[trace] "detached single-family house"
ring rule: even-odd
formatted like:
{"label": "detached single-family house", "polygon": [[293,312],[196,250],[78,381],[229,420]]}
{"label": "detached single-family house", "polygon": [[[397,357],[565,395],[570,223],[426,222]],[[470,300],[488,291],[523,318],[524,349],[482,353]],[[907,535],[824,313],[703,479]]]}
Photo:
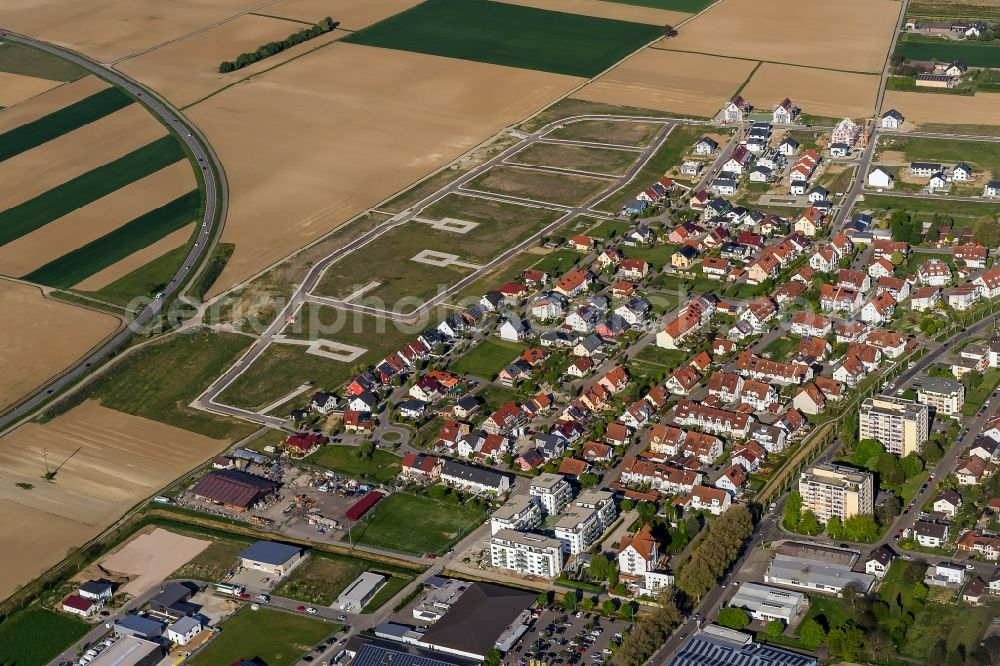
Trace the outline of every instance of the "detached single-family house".
{"label": "detached single-family house", "polygon": [[868,187],[880,189],[885,189],[892,188],[894,183],[894,179],[891,173],[881,167],[877,167],[868,174],[867,179]]}
{"label": "detached single-family house", "polygon": [[895,109],[890,109],[881,116],[880,124],[883,129],[899,129],[905,119],[903,115]]}

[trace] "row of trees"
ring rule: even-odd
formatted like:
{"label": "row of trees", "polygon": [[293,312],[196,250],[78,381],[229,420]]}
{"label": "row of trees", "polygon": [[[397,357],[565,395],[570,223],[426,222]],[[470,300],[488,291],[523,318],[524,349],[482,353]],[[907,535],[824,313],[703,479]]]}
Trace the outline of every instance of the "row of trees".
{"label": "row of trees", "polygon": [[674,630],[681,622],[681,615],[674,600],[670,594],[669,588],[662,588],[657,599],[658,606],[650,613],[644,616],[636,623],[612,658],[612,663],[618,666],[633,666],[644,663],[670,636]]}
{"label": "row of trees", "polygon": [[219,66],[219,73],[226,73],[241,69],[266,58],[270,57],[304,42],[332,31],[338,26],[340,22],[335,22],[329,16],[314,25],[296,32],[280,42],[270,42],[261,46],[254,52],[240,54],[235,61],[223,61]]}
{"label": "row of trees", "polygon": [[692,599],[700,599],[707,591],[713,587],[738,556],[743,545],[753,531],[753,519],[748,508],[742,505],[732,507],[710,524],[704,538],[698,543],[690,557],[682,566],[676,575],[676,586]]}

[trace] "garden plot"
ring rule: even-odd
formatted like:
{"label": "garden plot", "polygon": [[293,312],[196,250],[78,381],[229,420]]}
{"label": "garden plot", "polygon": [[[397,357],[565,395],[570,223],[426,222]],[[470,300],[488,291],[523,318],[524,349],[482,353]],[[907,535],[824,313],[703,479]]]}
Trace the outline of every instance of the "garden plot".
{"label": "garden plot", "polygon": [[[720,2],[685,25],[676,37],[661,40],[656,46],[673,50],[715,54],[762,61],[872,73],[881,73],[895,36],[895,29],[902,4],[891,0],[844,0],[837,2],[816,2],[790,3],[783,0],[741,0],[737,2]],[[748,98],[751,103],[764,103]]]}
{"label": "garden plot", "polygon": [[633,106],[684,115],[707,117],[714,116],[728,99],[734,94],[751,73],[757,63],[751,61],[693,53],[683,53],[652,48],[644,50],[625,61],[573,94],[575,98],[609,104],[627,103]]}

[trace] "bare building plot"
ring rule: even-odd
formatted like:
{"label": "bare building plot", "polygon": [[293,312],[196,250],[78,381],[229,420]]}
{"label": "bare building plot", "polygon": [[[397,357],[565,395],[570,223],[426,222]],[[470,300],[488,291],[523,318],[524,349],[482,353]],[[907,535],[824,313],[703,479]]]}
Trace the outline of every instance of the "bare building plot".
{"label": "bare building plot", "polygon": [[4,313],[0,321],[0,365],[3,369],[3,379],[0,383],[0,409],[9,406],[58,374],[118,329],[122,322],[116,317],[45,297],[39,288],[24,284],[0,279],[0,312]]}
{"label": "bare building plot", "polygon": [[[223,449],[227,443],[157,422],[108,409],[91,400],[44,424],[28,423],[0,438],[0,540],[6,547],[5,565],[0,572],[0,596],[5,596],[61,559],[67,551],[100,532],[134,504]],[[58,468],[54,482],[41,481],[47,464],[50,471]],[[15,483],[31,483],[34,487],[30,491],[17,487]]]}
{"label": "bare building plot", "polygon": [[111,554],[102,559],[99,563],[107,570],[117,574],[124,574],[134,578],[120,590],[137,597],[162,582],[165,578],[195,557],[211,544],[211,540],[197,539],[158,528],[149,533],[139,535]]}
{"label": "bare building plot", "polygon": [[625,61],[572,95],[576,98],[610,104],[631,106],[675,113],[706,117],[713,116],[748,77],[757,63],[752,61],[693,53],[686,53],[656,49],[646,49]]}
{"label": "bare building plot", "polygon": [[895,35],[895,29],[902,4],[891,0],[843,0],[839,2],[819,2],[791,3],[780,0],[742,0],[738,2],[720,2],[685,25],[677,37],[662,40],[656,46],[675,50],[708,53],[782,63],[874,73],[881,72]]}
{"label": "bare building plot", "polygon": [[189,117],[203,130],[225,164],[231,191],[230,209],[222,241],[236,243],[235,253],[213,289],[212,296],[247,278],[455,158],[509,124],[528,115],[580,82],[579,78],[337,42],[228,89],[186,110]]}
{"label": "bare building plot", "polygon": [[861,118],[873,115],[880,80],[879,76],[784,65],[764,63],[754,74],[741,94],[758,109],[766,111],[786,98],[790,98],[803,112],[817,116]]}
{"label": "bare building plot", "polygon": [[907,121],[918,125],[932,123],[955,125],[1000,125],[1000,94],[980,92],[973,96],[919,93],[887,90],[882,108],[895,108],[906,117]]}

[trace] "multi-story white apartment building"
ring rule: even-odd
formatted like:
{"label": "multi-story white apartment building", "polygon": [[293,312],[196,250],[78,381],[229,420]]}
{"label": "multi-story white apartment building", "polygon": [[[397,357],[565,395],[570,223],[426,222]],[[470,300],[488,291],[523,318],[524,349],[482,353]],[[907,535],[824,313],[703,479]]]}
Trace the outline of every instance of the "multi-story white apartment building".
{"label": "multi-story white apartment building", "polygon": [[531,496],[520,495],[512,497],[491,516],[491,534],[495,535],[502,530],[529,531],[537,527],[541,524],[543,516],[541,508],[537,500]]}
{"label": "multi-story white apartment building", "polygon": [[929,411],[927,406],[913,401],[891,396],[879,395],[865,400],[859,412],[859,439],[876,439],[884,445],[887,451],[902,458],[912,452],[919,453],[928,436],[929,420]]}
{"label": "multi-story white apartment building", "polygon": [[573,494],[572,488],[562,475],[553,473],[543,473],[532,480],[529,490],[529,494],[537,499],[545,513],[549,515],[558,514],[571,502]]}
{"label": "multi-story white apartment building", "polygon": [[554,528],[556,538],[562,543],[564,552],[570,555],[577,555],[587,551],[611,525],[617,515],[612,493],[605,491],[583,491],[576,500],[559,519]]}
{"label": "multi-story white apartment building", "polygon": [[799,491],[802,497],[802,509],[811,511],[824,523],[835,517],[844,520],[858,514],[873,514],[873,479],[872,474],[841,465],[821,463],[805,470],[800,474]]}
{"label": "multi-story white apartment building", "polygon": [[563,565],[563,554],[562,545],[559,540],[537,534],[504,529],[492,536],[490,544],[491,564],[494,568],[506,569],[525,575],[553,578],[559,575]]}
{"label": "multi-story white apartment building", "polygon": [[936,414],[943,415],[961,414],[964,405],[965,389],[962,383],[954,379],[938,377],[928,377],[917,392],[919,403],[935,409]]}

